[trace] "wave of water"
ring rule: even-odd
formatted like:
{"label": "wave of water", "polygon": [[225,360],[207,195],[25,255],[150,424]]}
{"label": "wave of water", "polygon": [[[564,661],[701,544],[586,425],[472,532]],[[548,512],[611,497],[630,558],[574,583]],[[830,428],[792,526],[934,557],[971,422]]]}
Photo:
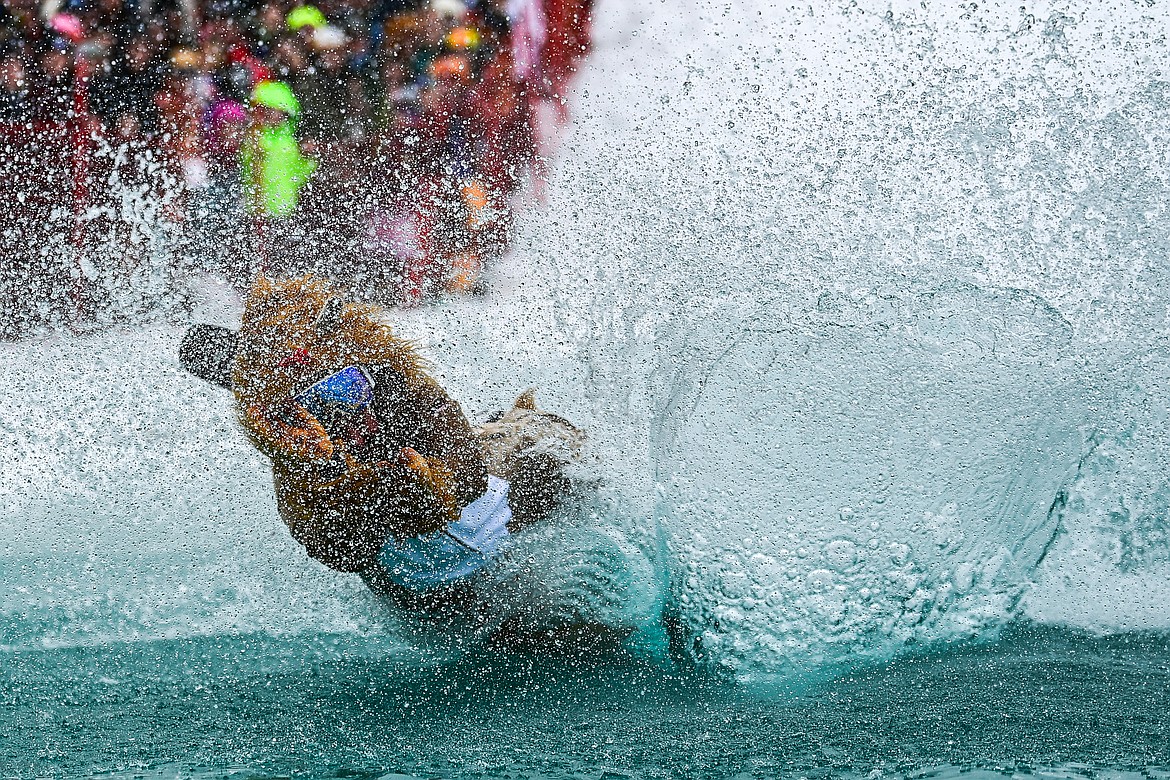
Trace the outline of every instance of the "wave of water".
{"label": "wave of water", "polygon": [[550,298],[548,319],[526,332],[556,332],[581,370],[586,405],[624,452],[673,544],[678,609],[708,658],[745,679],[986,630],[1020,615],[1098,630],[1170,627],[1162,598],[1167,578],[1165,359],[1167,155],[1166,11],[1127,3],[982,4],[950,8],[906,3],[779,8],[747,3],[627,6],[581,88],[581,124],[567,142],[549,210],[528,229],[529,295]]}
{"label": "wave of water", "polygon": [[[1017,3],[925,8],[908,2],[781,8],[746,1],[732,4],[601,3],[598,50],[579,86],[575,125],[562,140],[549,204],[530,213],[513,256],[496,271],[491,296],[395,316],[397,326],[424,343],[473,418],[502,406],[530,383],[541,387],[541,401],[590,429],[606,489],[621,500],[610,520],[652,562],[662,541],[672,584],[672,610],[696,659],[746,680],[768,679],[924,642],[982,633],[1020,615],[1095,629],[1170,628],[1165,599],[1139,597],[1169,580],[1165,329],[1167,164],[1166,11],[1134,3]],[[277,521],[264,466],[231,424],[227,398],[183,375],[174,361],[175,329],[157,326],[3,347],[1,424],[14,446],[0,453],[4,592],[0,613],[7,644],[64,644],[244,631],[393,634],[358,584],[308,562]],[[658,567],[638,568],[645,610],[657,609]]]}

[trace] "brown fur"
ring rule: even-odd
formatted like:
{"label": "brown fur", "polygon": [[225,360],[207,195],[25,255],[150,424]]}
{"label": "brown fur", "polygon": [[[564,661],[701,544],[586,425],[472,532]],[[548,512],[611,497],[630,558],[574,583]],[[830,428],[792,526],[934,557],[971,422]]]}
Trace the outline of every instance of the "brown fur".
{"label": "brown fur", "polygon": [[[276,282],[260,277],[248,296],[233,377],[239,419],[256,447],[272,459],[278,507],[282,518],[311,556],[340,571],[359,571],[368,567],[390,534],[402,538],[435,531],[458,517],[461,509],[485,491],[487,472],[510,480],[514,530],[547,515],[572,486],[564,468],[578,457],[585,436],[564,419],[536,409],[532,390],[522,395],[510,411],[475,432],[460,409],[431,376],[412,345],[379,320],[381,308],[351,304],[325,306],[335,295],[329,286],[311,277]],[[382,424],[373,439],[359,450],[350,452],[344,443],[331,440],[313,417],[289,402],[293,395],[322,377],[352,363],[366,366],[376,381],[375,411]],[[322,315],[331,321],[318,328]]]}
{"label": "brown fur", "polygon": [[509,499],[514,514],[515,528],[521,528],[548,515],[573,487],[573,481],[567,470],[579,460],[586,438],[583,432],[562,417],[537,409],[534,389],[528,389],[517,399],[512,409],[497,419],[478,427],[477,436],[489,473],[502,477],[511,483]]}
{"label": "brown fur", "polygon": [[[233,378],[239,419],[256,447],[272,459],[279,511],[293,534],[314,557],[337,569],[353,571],[367,566],[389,534],[405,537],[437,530],[459,516],[460,509],[486,490],[486,471],[472,429],[459,408],[426,372],[426,365],[409,342],[397,337],[389,326],[378,321],[379,308],[346,303],[327,328],[317,328],[317,322],[334,292],[325,284],[310,277],[277,282],[260,277],[248,295]],[[380,388],[377,396],[396,405],[379,416],[390,421],[366,449],[350,453],[341,442],[331,441],[318,422],[288,399],[323,376],[350,364],[368,366]]]}
{"label": "brown fur", "polygon": [[[314,325],[333,293],[328,285],[309,276],[284,282],[274,282],[262,276],[256,281],[247,298],[233,380],[237,401],[245,416],[244,422],[258,448],[270,455],[291,452],[280,438],[264,434],[250,422],[253,407],[271,407],[288,399],[322,372],[355,363],[388,365],[406,377],[417,380],[426,375],[426,366],[410,343],[395,336],[390,328],[376,321],[377,307],[350,303],[342,308],[334,328],[318,331]],[[303,360],[288,360],[303,350]]]}

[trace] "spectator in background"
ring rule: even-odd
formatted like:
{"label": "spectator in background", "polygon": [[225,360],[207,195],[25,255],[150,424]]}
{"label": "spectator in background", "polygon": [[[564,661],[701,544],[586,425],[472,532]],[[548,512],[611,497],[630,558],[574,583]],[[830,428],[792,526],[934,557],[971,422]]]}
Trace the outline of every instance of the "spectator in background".
{"label": "spectator in background", "polygon": [[39,121],[46,123],[62,123],[71,118],[73,109],[73,57],[72,48],[68,42],[60,38],[54,38],[51,47],[41,56],[40,63],[39,82],[37,86],[35,103]]}
{"label": "spectator in background", "polygon": [[159,130],[159,112],[155,97],[163,87],[164,80],[161,67],[156,58],[155,44],[144,36],[135,36],[131,41],[117,49],[108,69],[94,78],[89,87],[90,106],[107,129],[113,128],[123,115],[133,116],[144,137],[153,138]]}
{"label": "spectator in background", "polygon": [[202,117],[207,98],[199,92],[199,80],[202,58],[199,52],[185,47],[171,51],[169,65],[161,87],[154,98],[158,113],[160,131],[158,145],[169,165],[173,179],[191,189],[199,190],[206,186],[206,163],[203,156]]}
{"label": "spectator in background", "polygon": [[134,36],[140,21],[134,9],[127,6],[124,0],[70,0],[64,4],[63,9],[77,15],[80,19],[84,28],[94,38],[101,38],[103,47],[107,52],[116,49],[123,51]]}
{"label": "spectator in background", "polygon": [[[206,148],[209,166],[209,178],[213,185],[234,192],[240,192],[239,157],[248,124],[248,114],[246,106],[237,100],[226,96],[220,98],[209,111]],[[240,204],[238,197],[233,199]]]}
{"label": "spectator in background", "polygon": [[304,266],[309,260],[303,244],[305,237],[297,212],[303,190],[316,166],[316,161],[303,155],[295,133],[296,121],[300,114],[300,104],[287,84],[279,81],[266,81],[257,85],[251,96],[251,123],[240,149],[240,163],[244,200],[250,214],[256,219],[261,245],[258,249],[264,264],[275,272],[295,273],[310,270]]}
{"label": "spectator in background", "polygon": [[11,124],[23,124],[32,122],[36,114],[22,50],[13,48],[0,57],[0,122]]}
{"label": "spectator in background", "polygon": [[262,57],[267,57],[272,54],[279,39],[285,28],[285,14],[280,4],[271,0],[262,5],[255,13],[252,18],[251,29],[251,35],[256,45],[257,54]]}
{"label": "spectator in background", "polygon": [[251,262],[247,252],[249,228],[244,218],[242,177],[240,170],[240,151],[248,129],[249,118],[246,106],[234,98],[222,95],[209,111],[205,139],[205,151],[208,163],[208,185],[203,200],[197,205],[196,215],[200,228],[200,237],[205,243],[205,252],[213,269],[240,290],[248,285]]}
{"label": "spectator in background", "polygon": [[47,30],[37,14],[40,4],[38,0],[3,0],[0,4],[0,50],[7,54],[18,48],[27,46],[35,48],[41,45],[47,37]]}
{"label": "spectator in background", "polygon": [[[396,17],[403,18],[416,12],[427,3],[423,0],[373,0],[370,8],[368,32],[368,43],[367,56],[376,61],[382,53],[386,41],[387,23]],[[392,45],[389,52],[390,57],[397,57]]]}
{"label": "spectator in background", "polygon": [[544,9],[546,18],[547,40],[540,53],[541,85],[545,97],[551,99],[552,106],[556,109],[558,121],[562,123],[568,120],[567,97],[567,85],[575,73],[577,62],[589,51],[591,35],[591,24],[593,0],[544,0]]}
{"label": "spectator in background", "polygon": [[361,77],[350,68],[349,40],[339,28],[326,26],[315,30],[308,39],[315,50],[312,66],[301,83],[300,95],[304,109],[304,121],[299,125],[303,137],[319,144],[341,145],[366,139],[372,129],[372,114]]}
{"label": "spectator in background", "polygon": [[296,93],[302,92],[303,83],[308,78],[310,61],[308,54],[302,42],[298,37],[290,35],[284,35],[276,41],[270,59],[271,67],[275,77],[287,84]]}

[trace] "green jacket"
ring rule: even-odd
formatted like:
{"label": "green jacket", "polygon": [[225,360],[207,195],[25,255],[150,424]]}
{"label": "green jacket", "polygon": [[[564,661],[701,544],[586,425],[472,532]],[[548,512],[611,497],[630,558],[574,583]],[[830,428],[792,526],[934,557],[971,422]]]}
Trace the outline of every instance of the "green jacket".
{"label": "green jacket", "polygon": [[294,133],[292,120],[278,125],[265,126],[251,133],[241,147],[240,164],[249,212],[257,215],[281,218],[291,216],[296,209],[302,189],[317,166],[316,161],[302,155]]}

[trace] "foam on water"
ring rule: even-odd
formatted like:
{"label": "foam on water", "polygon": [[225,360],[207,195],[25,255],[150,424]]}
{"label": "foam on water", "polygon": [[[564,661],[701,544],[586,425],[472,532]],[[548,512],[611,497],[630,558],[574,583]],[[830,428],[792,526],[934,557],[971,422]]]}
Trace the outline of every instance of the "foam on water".
{"label": "foam on water", "polygon": [[[644,616],[659,609],[663,570],[672,582],[671,606],[697,660],[746,680],[773,679],[862,656],[882,657],[909,643],[977,634],[1019,615],[1102,630],[1170,627],[1166,602],[1126,594],[1167,580],[1168,443],[1166,406],[1167,166],[1166,10],[1124,2],[1005,3],[949,7],[902,3],[779,8],[749,0],[739,3],[600,3],[597,51],[578,88],[575,125],[562,140],[549,203],[527,214],[515,254],[494,272],[492,296],[393,316],[396,326],[421,341],[473,418],[504,405],[528,384],[541,387],[540,401],[590,430],[605,495],[594,510],[606,530],[579,560],[621,558],[630,572],[624,605]],[[173,328],[155,327],[3,347],[4,432],[18,445],[0,453],[2,553],[0,615],[15,645],[250,631],[384,632],[377,610],[355,582],[308,562],[277,521],[264,468],[231,422],[227,398],[180,374]]]}

